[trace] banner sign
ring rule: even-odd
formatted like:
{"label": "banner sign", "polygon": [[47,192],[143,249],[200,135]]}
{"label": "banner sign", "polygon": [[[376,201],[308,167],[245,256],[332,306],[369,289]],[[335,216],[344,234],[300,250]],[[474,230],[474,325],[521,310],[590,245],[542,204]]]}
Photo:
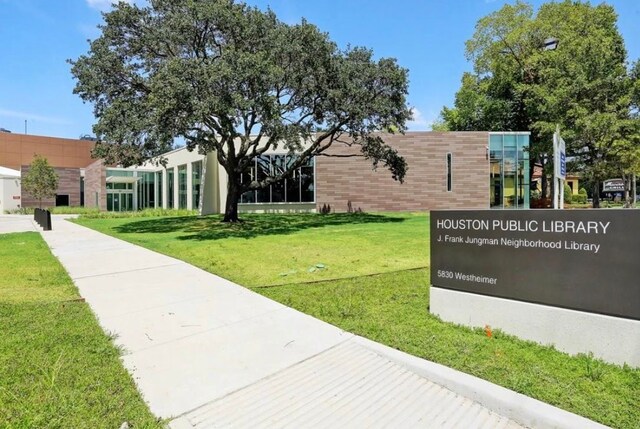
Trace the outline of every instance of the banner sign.
{"label": "banner sign", "polygon": [[471,211],[431,211],[431,284],[437,287],[626,318],[640,320],[640,238],[633,231],[640,231],[640,210],[493,210]]}
{"label": "banner sign", "polygon": [[554,154],[555,178],[565,180],[566,176],[566,148],[564,140],[560,137],[559,130],[554,135]]}

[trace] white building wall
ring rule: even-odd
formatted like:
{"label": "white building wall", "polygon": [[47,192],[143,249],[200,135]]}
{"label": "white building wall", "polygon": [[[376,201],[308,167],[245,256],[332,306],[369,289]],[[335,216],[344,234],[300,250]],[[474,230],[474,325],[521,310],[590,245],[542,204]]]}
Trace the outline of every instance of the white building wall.
{"label": "white building wall", "polygon": [[[191,210],[194,208],[193,191],[193,162],[202,161],[204,166],[205,156],[195,151],[190,151],[185,148],[180,148],[162,155],[166,162],[165,166],[156,166],[151,161],[144,164],[138,168],[147,170],[163,171],[163,180],[162,189],[163,193],[162,204],[162,208],[168,209],[175,208],[179,208],[179,180],[178,167],[186,165],[187,201],[187,209]],[[173,168],[174,169],[173,186],[173,207],[168,207],[168,176],[167,172]],[[201,192],[211,192],[208,182],[205,187],[201,187]]]}
{"label": "white building wall", "polygon": [[6,211],[19,209],[21,206],[21,183],[19,177],[4,177],[0,176],[0,214],[2,214]]}

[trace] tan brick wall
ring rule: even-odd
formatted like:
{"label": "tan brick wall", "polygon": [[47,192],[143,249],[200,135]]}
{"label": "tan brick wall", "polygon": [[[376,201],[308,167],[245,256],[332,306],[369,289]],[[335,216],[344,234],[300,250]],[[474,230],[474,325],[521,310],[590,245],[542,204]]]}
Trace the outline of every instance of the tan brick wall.
{"label": "tan brick wall", "polygon": [[85,168],[85,207],[96,207],[96,191],[98,194],[98,207],[102,210],[106,210],[106,167],[101,159],[91,164]]}
{"label": "tan brick wall", "polygon": [[52,167],[66,167],[83,168],[93,162],[90,153],[95,144],[91,141],[39,136],[13,133],[0,133],[0,166],[6,167],[18,170],[24,165],[30,165],[35,154],[43,155]]}
{"label": "tan brick wall", "polygon": [[[436,209],[489,209],[489,164],[487,157],[488,132],[411,132],[404,135],[385,135],[384,140],[404,157],[408,165],[408,171],[403,184],[393,180],[389,171],[380,165],[377,171],[372,171],[371,162],[361,158],[340,158],[320,156],[316,157],[316,200],[318,209],[328,203],[333,211],[345,212],[350,200],[354,209],[360,208],[365,211],[418,211]],[[350,148],[340,144],[334,144],[327,153],[344,155],[357,152],[358,148]],[[452,152],[452,192],[447,192],[446,154]]]}
{"label": "tan brick wall", "polygon": [[[58,167],[54,169],[58,177],[58,187],[55,194],[62,195],[69,195],[69,206],[80,206],[81,201],[80,196],[80,168],[64,168]],[[23,207],[39,207],[39,201],[27,193],[23,188],[21,191],[22,195],[21,199]],[[55,198],[51,198],[49,199],[42,199],[42,207],[51,207],[55,206]],[[25,177],[28,172],[30,167],[27,165],[21,166],[21,177]]]}

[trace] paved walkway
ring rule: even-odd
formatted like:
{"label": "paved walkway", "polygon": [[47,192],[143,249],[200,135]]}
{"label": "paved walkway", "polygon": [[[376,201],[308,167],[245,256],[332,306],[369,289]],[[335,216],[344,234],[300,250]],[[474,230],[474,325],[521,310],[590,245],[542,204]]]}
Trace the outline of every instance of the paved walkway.
{"label": "paved walkway", "polygon": [[601,427],[592,422],[484,381],[406,354],[342,331],[333,326],[263,297],[235,284],[185,263],[62,220],[56,220],[51,231],[42,233],[53,252],[61,261],[95,313],[103,329],[116,335],[116,343],[125,349],[123,360],[155,416],[174,419],[170,424],[171,428],[340,427],[488,427]]}
{"label": "paved walkway", "polygon": [[0,214],[0,234],[9,233],[21,232],[34,231],[38,231],[39,229],[36,222],[33,219],[33,215],[6,215]]}

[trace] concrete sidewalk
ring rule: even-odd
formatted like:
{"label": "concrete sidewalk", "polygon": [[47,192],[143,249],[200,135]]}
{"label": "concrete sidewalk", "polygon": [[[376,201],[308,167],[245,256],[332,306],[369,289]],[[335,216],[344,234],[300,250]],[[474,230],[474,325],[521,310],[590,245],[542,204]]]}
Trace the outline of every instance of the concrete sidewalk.
{"label": "concrete sidewalk", "polygon": [[41,233],[54,253],[58,257],[93,310],[105,331],[116,335],[116,343],[125,349],[123,361],[153,413],[162,418],[175,418],[170,424],[172,428],[257,427],[518,427],[602,427],[590,421],[478,379],[355,336],[314,318],[263,297],[233,283],[177,260],[61,220],[54,224],[53,231]]}
{"label": "concrete sidewalk", "polygon": [[8,233],[25,232],[31,231],[31,232],[40,230],[37,224],[33,219],[33,215],[4,215],[0,214],[0,234]]}

